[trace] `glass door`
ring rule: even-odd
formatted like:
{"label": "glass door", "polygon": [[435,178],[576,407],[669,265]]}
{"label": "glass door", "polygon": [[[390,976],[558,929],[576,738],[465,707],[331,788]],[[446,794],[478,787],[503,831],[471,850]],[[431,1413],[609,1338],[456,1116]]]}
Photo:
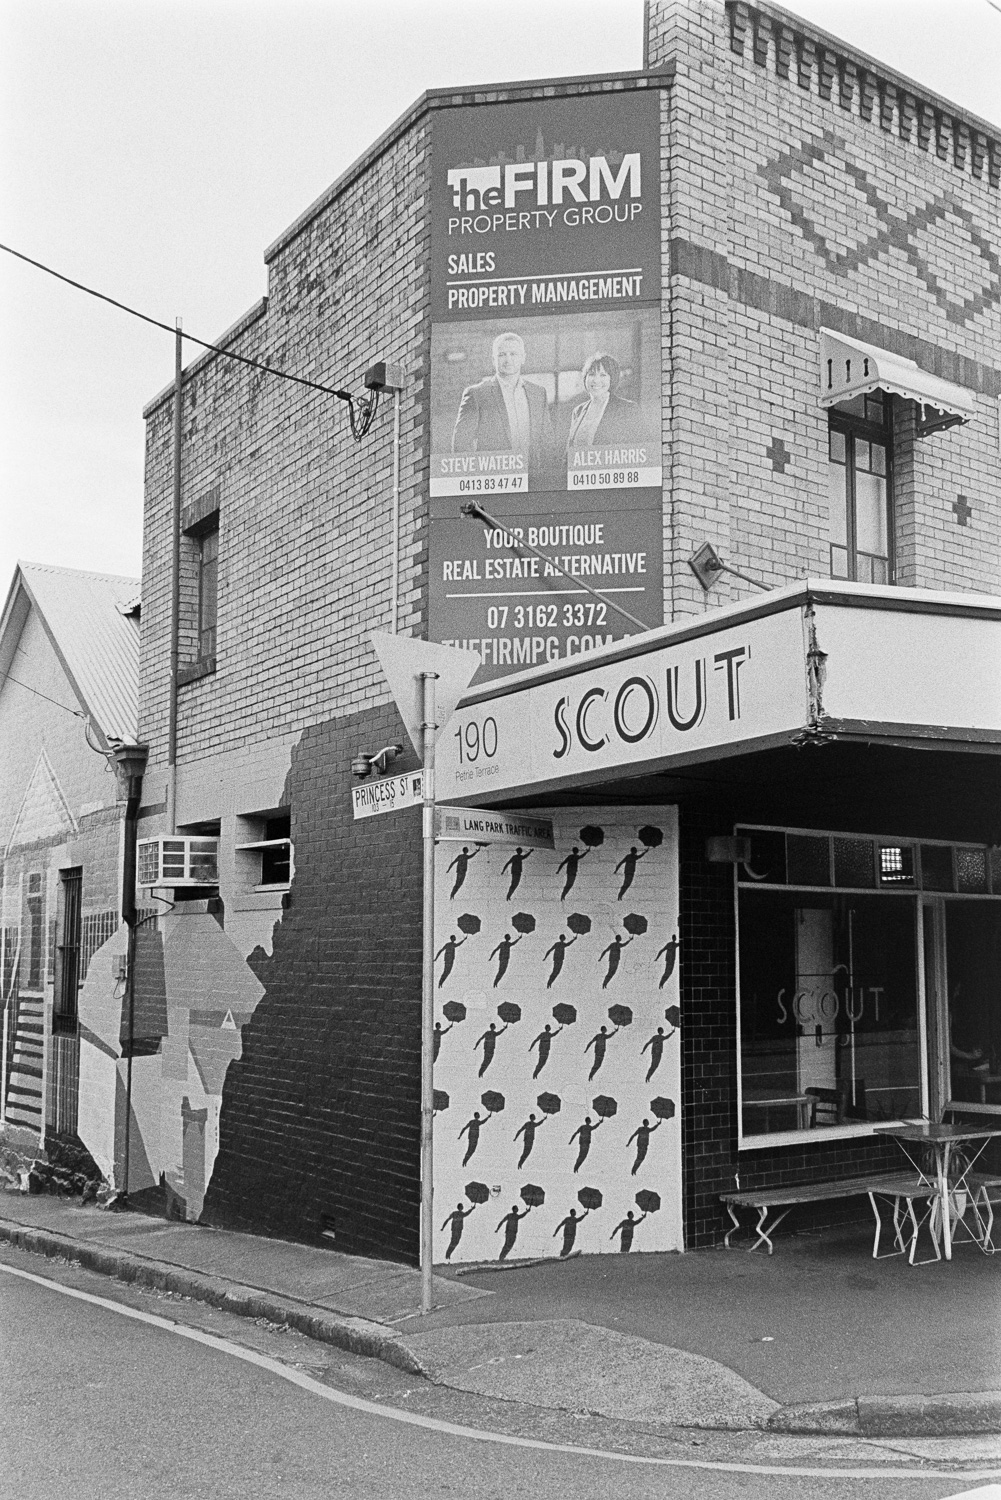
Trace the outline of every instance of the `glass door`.
{"label": "glass door", "polygon": [[923,1008],[925,1017],[927,1076],[926,1100],[929,1118],[939,1122],[950,1096],[948,1026],[945,902],[940,898],[927,898],[922,901],[922,968],[925,1004]]}
{"label": "glass door", "polygon": [[948,988],[947,1019],[943,1065],[948,1099],[968,1114],[1001,1114],[1001,953],[1001,903],[995,900],[953,898],[943,903]]}

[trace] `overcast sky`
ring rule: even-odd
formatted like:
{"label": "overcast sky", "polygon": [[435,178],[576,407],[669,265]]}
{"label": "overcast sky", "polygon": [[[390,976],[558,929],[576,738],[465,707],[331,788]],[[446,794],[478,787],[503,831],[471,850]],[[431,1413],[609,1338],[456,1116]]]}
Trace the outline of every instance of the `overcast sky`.
{"label": "overcast sky", "polygon": [[[338,0],[0,0],[0,240],[170,324],[180,314],[188,331],[214,339],[266,291],[263,249],[426,88],[636,68],[642,65],[642,0]],[[0,252],[0,598],[19,559],[138,575],[140,570],[144,403],[173,378],[173,338],[62,285]],[[1001,0],[791,0],[791,9],[974,113],[1001,122]]]}

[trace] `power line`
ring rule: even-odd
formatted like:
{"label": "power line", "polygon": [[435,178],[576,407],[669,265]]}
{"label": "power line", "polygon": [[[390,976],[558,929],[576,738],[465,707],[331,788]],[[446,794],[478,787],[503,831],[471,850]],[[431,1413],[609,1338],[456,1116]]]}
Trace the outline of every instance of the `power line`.
{"label": "power line", "polygon": [[227,359],[261,371],[266,374],[332,396],[348,405],[352,435],[358,440],[368,432],[378,407],[379,391],[375,389],[369,398],[356,401],[349,391],[324,385],[289,373],[203,340],[148,315],[106,294],[73,279],[45,264],[1,242],[0,249],[72,287],[108,304],[159,329],[181,337],[191,343]]}
{"label": "power line", "polygon": [[78,718],[88,721],[88,715],[67,706],[7,674],[2,680],[18,686],[32,694],[56,706]]}

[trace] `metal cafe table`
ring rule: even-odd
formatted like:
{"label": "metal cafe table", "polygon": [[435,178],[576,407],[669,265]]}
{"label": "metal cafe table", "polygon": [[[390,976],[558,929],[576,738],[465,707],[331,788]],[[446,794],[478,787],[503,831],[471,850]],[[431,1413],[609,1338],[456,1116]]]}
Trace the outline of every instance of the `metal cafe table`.
{"label": "metal cafe table", "polygon": [[[1001,1124],[952,1124],[925,1121],[894,1126],[878,1127],[874,1134],[893,1136],[921,1178],[936,1189],[940,1207],[944,1256],[947,1261],[952,1259],[952,1218],[949,1200],[955,1201],[961,1193],[972,1197],[969,1175],[975,1163],[992,1138],[1001,1137]],[[928,1170],[909,1148],[915,1145],[926,1146],[934,1164]],[[971,1155],[957,1153],[958,1146],[980,1142]],[[950,1168],[955,1173],[950,1181]]]}

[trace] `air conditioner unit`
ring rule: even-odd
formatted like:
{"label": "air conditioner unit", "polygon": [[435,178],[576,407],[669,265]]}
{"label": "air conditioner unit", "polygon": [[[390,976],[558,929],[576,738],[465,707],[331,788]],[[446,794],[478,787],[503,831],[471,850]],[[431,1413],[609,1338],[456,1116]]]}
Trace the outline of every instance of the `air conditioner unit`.
{"label": "air conditioner unit", "polygon": [[138,841],[137,850],[138,884],[142,886],[193,887],[218,885],[218,839],[184,836],[162,836]]}

